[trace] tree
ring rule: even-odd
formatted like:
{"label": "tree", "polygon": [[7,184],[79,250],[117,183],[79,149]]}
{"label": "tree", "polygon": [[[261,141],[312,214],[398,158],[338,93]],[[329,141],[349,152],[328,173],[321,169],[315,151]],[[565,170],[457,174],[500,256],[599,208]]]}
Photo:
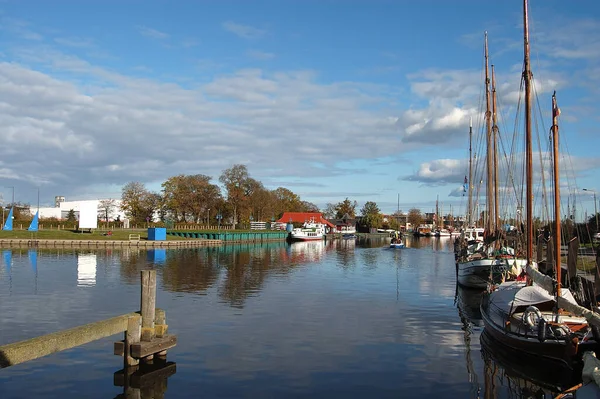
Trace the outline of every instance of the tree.
{"label": "tree", "polygon": [[273,191],[275,211],[279,217],[285,212],[298,212],[302,211],[301,204],[301,200],[299,196],[288,189],[283,187],[279,187]]}
{"label": "tree", "polygon": [[245,187],[249,176],[246,165],[241,164],[235,164],[230,168],[223,171],[219,179],[220,182],[224,185],[227,192],[227,200],[232,208],[233,214],[233,223],[235,226],[238,222],[238,211],[240,207],[242,207],[245,200]]}
{"label": "tree", "polygon": [[408,213],[408,223],[410,223],[413,228],[415,228],[419,226],[422,222],[423,218],[420,210],[416,208],[411,208]]}
{"label": "tree", "polygon": [[358,205],[356,201],[350,201],[347,197],[345,200],[337,204],[335,208],[336,210],[336,218],[339,219],[343,218],[347,214],[351,218],[355,218],[356,214],[356,209],[357,205]]}
{"label": "tree", "polygon": [[327,203],[325,208],[326,209],[322,210],[323,216],[327,219],[332,219],[336,217],[336,215],[337,211],[336,206],[338,206],[331,203]]}
{"label": "tree", "polygon": [[375,202],[369,201],[365,203],[365,204],[361,210],[362,219],[361,224],[369,228],[376,228],[380,227],[383,221],[383,217],[380,212],[380,210]]}
{"label": "tree", "polygon": [[256,182],[257,186],[253,188],[248,204],[250,213],[257,221],[264,221],[269,218],[270,218],[273,213],[272,206],[273,208],[273,197],[270,191],[265,188],[260,182]]}
{"label": "tree", "polygon": [[76,222],[76,215],[74,209],[70,209],[67,215],[67,221],[72,223]]}
{"label": "tree", "polygon": [[116,200],[112,199],[106,199],[104,200],[100,200],[99,203],[98,208],[98,212],[100,217],[104,217],[105,221],[107,224],[109,220],[113,215],[117,207]]}
{"label": "tree", "polygon": [[194,175],[180,175],[171,177],[161,185],[163,188],[163,203],[165,213],[170,213],[176,221],[189,221],[197,223],[208,216],[209,209],[214,209],[214,206],[221,197],[220,188],[216,185],[210,183],[211,177],[200,174]]}
{"label": "tree", "polygon": [[133,221],[139,223],[143,223],[154,218],[154,213],[159,210],[162,202],[162,196],[156,193],[151,192],[146,189],[144,184],[140,182],[129,182],[122,189],[122,200],[121,207],[127,216]]}
{"label": "tree", "polygon": [[306,201],[301,201],[300,205],[302,210],[302,212],[319,212],[319,209],[317,205],[313,203]]}

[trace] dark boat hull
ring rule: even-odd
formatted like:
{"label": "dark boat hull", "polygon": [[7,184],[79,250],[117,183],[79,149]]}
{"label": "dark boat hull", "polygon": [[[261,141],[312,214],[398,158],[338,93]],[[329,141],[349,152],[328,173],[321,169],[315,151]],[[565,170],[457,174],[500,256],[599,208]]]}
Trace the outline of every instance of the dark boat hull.
{"label": "dark boat hull", "polygon": [[514,350],[524,354],[559,363],[571,368],[578,367],[581,362],[582,354],[586,351],[597,351],[600,347],[596,341],[592,340],[581,342],[576,348],[569,339],[565,340],[557,340],[549,338],[542,342],[538,338],[534,333],[527,335],[505,330],[504,326],[492,319],[488,304],[489,294],[484,294],[481,304],[481,313],[484,325],[484,330],[494,341],[510,350]]}

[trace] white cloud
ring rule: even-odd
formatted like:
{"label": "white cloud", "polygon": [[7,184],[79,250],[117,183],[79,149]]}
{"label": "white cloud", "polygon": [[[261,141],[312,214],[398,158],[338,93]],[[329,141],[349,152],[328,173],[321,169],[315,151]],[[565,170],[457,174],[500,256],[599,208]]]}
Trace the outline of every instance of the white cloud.
{"label": "white cloud", "polygon": [[87,38],[73,37],[60,37],[53,40],[60,45],[71,47],[75,47],[84,48],[91,47],[94,45],[93,40]]}
{"label": "white cloud", "polygon": [[257,39],[262,37],[266,34],[266,30],[256,28],[252,26],[240,24],[236,23],[232,21],[227,21],[222,24],[224,29],[242,38],[247,39]]}
{"label": "white cloud", "polygon": [[[186,89],[175,84],[128,77],[96,67],[80,59],[55,52],[23,52],[29,61],[50,69],[85,77],[86,85],[82,86],[12,63],[0,63],[0,123],[3,127],[4,145],[0,149],[0,169],[9,169],[16,179],[26,179],[31,182],[45,182],[47,190],[69,193],[94,190],[97,185],[123,184],[128,181],[161,182],[174,173],[203,173],[215,176],[234,163],[245,163],[256,177],[261,179],[261,167],[268,165],[268,177],[323,174],[338,161],[368,157],[374,154],[389,155],[400,151],[393,120],[387,114],[367,109],[380,100],[385,87],[348,83],[318,84],[314,73],[305,71],[269,73],[258,70],[244,70],[218,77],[211,82],[196,89]],[[309,165],[313,163],[323,164],[326,169]]]}
{"label": "white cloud", "polygon": [[250,57],[259,60],[267,60],[275,58],[275,54],[267,52],[265,52],[257,50],[249,50],[245,53]]}
{"label": "white cloud", "polygon": [[156,39],[165,39],[169,37],[170,35],[164,32],[151,28],[143,26],[138,26],[137,28],[138,32],[144,36]]}

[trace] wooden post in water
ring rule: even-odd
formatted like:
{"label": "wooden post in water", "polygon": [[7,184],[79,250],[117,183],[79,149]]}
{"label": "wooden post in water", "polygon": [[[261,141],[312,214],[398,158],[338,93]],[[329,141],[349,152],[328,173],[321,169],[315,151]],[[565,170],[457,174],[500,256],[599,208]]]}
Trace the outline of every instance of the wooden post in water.
{"label": "wooden post in water", "polygon": [[141,334],[141,316],[135,316],[128,319],[127,331],[124,332],[125,337],[124,354],[124,366],[125,368],[133,366],[137,366],[139,364],[139,360],[131,356],[131,345],[135,344],[140,342]]}
{"label": "wooden post in water", "polygon": [[[141,341],[151,341],[155,334],[154,326],[156,298],[156,270],[141,270],[141,316],[142,318]],[[153,360],[153,355],[149,355],[144,359],[149,360]]]}

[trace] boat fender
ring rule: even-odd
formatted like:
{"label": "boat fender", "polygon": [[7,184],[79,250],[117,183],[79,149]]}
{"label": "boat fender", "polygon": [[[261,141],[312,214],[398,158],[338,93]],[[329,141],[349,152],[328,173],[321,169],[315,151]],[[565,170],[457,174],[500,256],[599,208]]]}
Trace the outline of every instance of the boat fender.
{"label": "boat fender", "polygon": [[598,326],[594,324],[592,324],[591,327],[592,335],[594,339],[597,343],[600,343],[600,330]]}
{"label": "boat fender", "polygon": [[547,328],[547,324],[545,320],[546,319],[541,318],[538,323],[538,340],[543,343],[546,339]]}
{"label": "boat fender", "polygon": [[528,326],[533,329],[538,323],[540,319],[543,319],[541,311],[536,307],[534,306],[529,306],[525,311],[523,314],[522,319],[524,323]]}

